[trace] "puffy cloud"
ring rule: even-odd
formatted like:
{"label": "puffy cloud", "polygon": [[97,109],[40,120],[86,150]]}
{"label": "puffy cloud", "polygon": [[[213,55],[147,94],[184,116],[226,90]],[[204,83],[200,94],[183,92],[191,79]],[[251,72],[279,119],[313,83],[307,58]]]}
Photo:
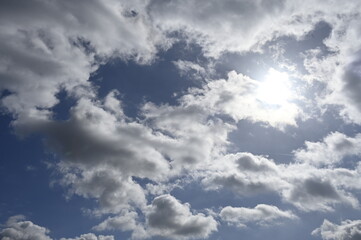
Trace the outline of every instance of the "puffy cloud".
{"label": "puffy cloud", "polygon": [[139,217],[137,213],[138,212],[133,211],[123,210],[119,215],[111,217],[109,217],[99,224],[93,227],[94,231],[107,231],[111,230],[112,231],[116,230],[117,231],[131,231],[132,233],[131,238],[134,239],[145,239],[149,237],[150,237],[145,228],[143,224],[139,222]]}
{"label": "puffy cloud", "polygon": [[341,9],[336,10],[335,1],[328,1],[330,5],[329,9],[329,13],[324,16],[324,21],[331,23],[332,30],[329,37],[324,40],[323,42],[330,52],[326,54],[319,49],[315,49],[308,51],[305,58],[304,65],[309,74],[306,78],[322,82],[325,86],[325,90],[318,94],[320,98],[316,100],[320,106],[336,105],[341,116],[348,122],[361,123],[360,101],[358,93],[360,89],[360,54],[361,46],[357,41],[361,35],[361,32],[358,23],[360,19],[359,9],[360,3],[356,1],[350,2]]}
{"label": "puffy cloud", "polygon": [[113,217],[109,217],[106,219],[101,223],[96,226],[92,228],[97,231],[112,230],[119,229],[123,231],[127,231],[132,230],[136,228],[136,221],[135,221],[138,216],[139,215],[135,212],[131,212],[127,211],[126,212],[122,212],[122,214],[118,216]]}
{"label": "puffy cloud", "polygon": [[241,171],[260,172],[277,171],[277,167],[275,163],[262,156],[256,156],[249,153],[239,153],[234,155],[237,159],[236,158],[235,162],[237,165],[239,170]]}
{"label": "puffy cloud", "polygon": [[257,93],[262,83],[242,74],[238,74],[234,71],[228,73],[228,78],[211,81],[201,89],[195,89],[181,99],[185,105],[198,105],[202,108],[213,114],[224,114],[230,116],[236,121],[246,119],[255,122],[262,122],[281,129],[288,125],[297,126],[296,119],[302,116],[302,111],[296,104],[289,101],[285,101],[272,107],[271,107],[261,101],[262,96]]}
{"label": "puffy cloud", "polygon": [[[24,1],[3,1],[0,13],[0,41],[0,66],[0,92],[7,91],[1,99],[1,105],[18,119],[18,124],[26,124],[32,121],[52,117],[50,108],[59,103],[56,94],[62,90],[66,91],[68,95],[78,96],[95,96],[88,79],[91,73],[95,71],[100,63],[105,62],[110,58],[115,57],[126,59],[134,59],[140,62],[150,62],[154,57],[158,46],[162,45],[161,37],[151,25],[145,12],[144,5],[139,2],[127,3],[119,1],[80,1],[74,4],[70,1]],[[137,14],[130,14],[133,10]]]}
{"label": "puffy cloud", "polygon": [[[305,211],[332,210],[335,203],[348,203],[357,208],[359,202],[349,191],[359,189],[360,169],[333,168],[345,155],[359,155],[358,136],[351,138],[339,133],[334,133],[317,143],[306,142],[306,148],[295,152],[299,164],[278,165],[268,158],[245,153],[227,154],[227,134],[236,127],[224,119],[230,116],[235,122],[246,119],[282,129],[289,125],[296,126],[302,111],[295,103],[286,102],[276,107],[265,106],[257,95],[260,82],[233,71],[225,79],[207,80],[201,88],[191,90],[180,98],[177,106],[146,104],[141,109],[142,119],[130,119],[122,112],[122,103],[116,99],[116,92],[112,92],[103,100],[97,99],[96,92],[88,79],[100,64],[117,57],[126,60],[132,59],[140,63],[148,63],[153,60],[158,47],[167,47],[174,39],[174,32],[201,45],[208,56],[217,56],[226,51],[240,52],[262,49],[262,44],[279,36],[292,35],[299,39],[312,29],[317,21],[326,21],[332,28],[331,36],[323,42],[332,53],[322,58],[316,50],[309,51],[304,63],[309,75],[304,78],[320,81],[326,85],[326,99],[319,104],[336,104],[342,106],[341,114],[350,121],[361,123],[359,88],[360,64],[358,39],[360,35],[358,10],[361,6],[356,1],[345,3],[341,9],[337,1],[268,1],[264,0],[186,1],[79,1],[75,3],[67,1],[3,1],[0,16],[0,78],[1,104],[17,119],[13,123],[19,133],[42,132],[46,137],[46,142],[61,158],[58,168],[62,175],[61,183],[69,188],[69,193],[97,200],[101,208],[94,213],[115,213],[120,215],[110,217],[94,228],[98,230],[116,229],[139,231],[140,235],[149,230],[154,235],[182,238],[205,237],[217,229],[217,225],[213,218],[191,213],[188,206],[167,195],[156,198],[146,213],[148,230],[136,223],[134,208],[147,209],[146,193],[135,178],[145,179],[160,189],[172,177],[192,171],[200,173],[203,184],[209,191],[225,187],[240,195],[247,195],[275,191],[286,201]],[[51,108],[58,103],[57,94],[61,90],[75,97],[77,102],[70,112],[70,119],[63,121],[53,121]],[[195,72],[204,78],[208,71],[193,63],[180,60],[175,63],[180,70]],[[41,236],[47,237],[47,230],[30,224]],[[22,235],[22,228],[10,226],[8,232]],[[79,238],[98,238],[89,234]],[[315,169],[326,164],[329,169]],[[165,217],[170,221],[164,222],[159,217]],[[222,159],[222,165],[214,159]]]}
{"label": "puffy cloud", "polygon": [[250,153],[238,153],[234,154],[229,154],[217,161],[213,162],[211,166],[203,173],[201,173],[202,179],[202,183],[207,190],[216,190],[222,188],[229,189],[239,195],[246,196],[263,193],[278,191],[288,184],[282,179],[280,169],[283,166],[276,165],[273,161],[261,156],[257,156]]}
{"label": "puffy cloud", "polygon": [[207,115],[203,112],[198,112],[198,108],[194,108],[148,105],[147,109],[143,110],[146,117],[144,121],[139,121],[127,118],[122,111],[121,104],[111,92],[102,102],[85,98],[81,99],[70,111],[71,116],[69,120],[61,122],[46,120],[29,125],[24,131],[45,133],[47,145],[60,155],[62,160],[58,165],[58,169],[63,174],[62,184],[69,187],[71,193],[98,200],[103,212],[119,212],[129,202],[139,207],[146,206],[145,194],[142,188],[134,181],[133,177],[151,180],[154,184],[166,182],[170,177],[178,175],[184,170],[188,171],[196,166],[200,167],[207,164],[215,155],[219,154],[227,143],[227,134],[232,127],[218,119],[207,119]]}
{"label": "puffy cloud", "polygon": [[[54,239],[49,237],[49,230],[43,227],[37,225],[30,221],[26,221],[24,216],[20,215],[16,215],[18,216],[13,216],[9,218],[5,225],[0,230],[0,238],[3,240],[52,240]],[[101,235],[97,236],[92,233],[87,233],[89,234],[84,234],[79,237],[73,238],[61,238],[61,240],[114,240],[114,236],[105,236]]]}
{"label": "puffy cloud", "polygon": [[249,153],[238,153],[236,154],[229,154],[214,163],[206,170],[200,172],[199,177],[206,190],[211,190],[228,189],[240,196],[249,196],[257,194],[273,193],[277,193],[285,202],[289,202],[302,211],[333,211],[335,204],[345,204],[357,208],[359,207],[358,199],[352,194],[350,190],[358,190],[360,181],[359,178],[361,172],[359,166],[352,170],[343,168],[320,168],[307,164],[292,163],[286,164],[275,164],[273,161],[261,156],[256,156]]}
{"label": "puffy cloud", "polygon": [[153,235],[157,235],[170,238],[182,239],[199,238],[207,238],[212,232],[217,230],[217,222],[210,216],[206,216],[200,213],[196,214],[191,213],[189,204],[183,204],[181,203],[171,195],[162,195],[155,198],[146,215],[150,233]]}
{"label": "puffy cloud", "polygon": [[[256,48],[259,43],[272,38],[275,31],[284,31],[285,34],[296,34],[300,35],[311,28],[301,21],[296,22],[296,14],[297,10],[291,1],[269,1],[259,0],[255,1],[243,0],[229,0],[220,2],[216,1],[186,1],[151,1],[149,6],[150,10],[150,14],[153,18],[155,23],[164,31],[169,32],[181,32],[190,39],[203,46],[207,54],[211,56],[217,56],[224,51],[239,52],[246,51]],[[284,25],[291,25],[292,22],[295,28],[287,30]],[[302,2],[297,2],[297,4],[303,6]]]}
{"label": "puffy cloud", "polygon": [[30,221],[25,221],[25,217],[21,215],[17,215],[19,216],[14,216],[9,218],[5,225],[5,226],[0,232],[0,238],[3,240],[53,240],[47,235],[49,234],[49,230],[43,227],[39,226],[35,224]]}
{"label": "puffy cloud", "polygon": [[297,219],[297,216],[291,212],[287,211],[283,211],[278,208],[274,206],[263,204],[258,204],[255,208],[233,207],[229,206],[225,207],[221,210],[220,215],[223,221],[243,227],[249,223],[255,223],[261,225],[271,225],[276,224],[285,220],[292,219]]}
{"label": "puffy cloud", "polygon": [[361,135],[358,134],[354,137],[349,137],[339,132],[333,132],[326,136],[322,141],[318,142],[313,142],[305,141],[305,149],[299,149],[294,152],[296,160],[300,162],[304,162],[318,166],[323,166],[336,165],[342,162],[344,157],[354,155],[359,156],[361,153],[360,147],[361,145]]}
{"label": "puffy cloud", "polygon": [[343,203],[348,204],[356,208],[359,206],[358,200],[354,196],[349,193],[344,191],[341,186],[337,186],[341,189],[336,188],[337,185],[333,183],[330,179],[325,180],[320,178],[314,177],[308,177],[303,179],[301,175],[292,180],[290,188],[282,190],[282,194],[285,199],[299,208],[305,211],[333,211],[333,206],[337,203]]}
{"label": "puffy cloud", "polygon": [[327,240],[354,240],[361,239],[361,220],[348,220],[342,221],[340,225],[335,224],[325,219],[323,223],[319,228],[315,229],[312,233],[312,235],[321,235],[322,239]]}

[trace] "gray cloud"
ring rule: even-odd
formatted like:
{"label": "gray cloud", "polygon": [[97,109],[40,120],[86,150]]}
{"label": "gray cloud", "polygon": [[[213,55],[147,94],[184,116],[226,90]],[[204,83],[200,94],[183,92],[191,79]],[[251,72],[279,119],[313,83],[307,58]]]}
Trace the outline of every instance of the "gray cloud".
{"label": "gray cloud", "polygon": [[207,238],[212,232],[217,230],[217,222],[210,216],[206,216],[200,213],[196,214],[191,214],[189,204],[182,204],[171,195],[162,195],[154,199],[147,213],[147,223],[149,227],[149,231],[154,235],[164,236],[164,237],[180,239],[199,238]]}
{"label": "gray cloud", "polygon": [[237,153],[238,160],[237,158],[236,163],[241,172],[242,171],[261,172],[273,171],[277,171],[277,167],[275,163],[265,158],[260,156],[256,156],[249,153],[239,153],[238,155]]}
{"label": "gray cloud", "polygon": [[323,223],[319,228],[315,229],[312,233],[312,235],[321,235],[322,239],[325,240],[356,240],[361,239],[361,220],[348,220],[342,221],[340,225],[338,225],[329,221],[325,219]]}

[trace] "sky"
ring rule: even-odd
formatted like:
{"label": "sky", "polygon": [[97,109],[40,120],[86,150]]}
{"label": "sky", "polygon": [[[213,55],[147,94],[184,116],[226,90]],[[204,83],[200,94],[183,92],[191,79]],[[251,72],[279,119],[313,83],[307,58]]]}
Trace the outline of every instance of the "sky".
{"label": "sky", "polygon": [[330,0],[103,0],[0,0],[0,189],[0,240],[163,240],[167,239],[256,240],[271,239],[284,240],[361,240],[361,52],[361,2],[357,0],[342,1]]}

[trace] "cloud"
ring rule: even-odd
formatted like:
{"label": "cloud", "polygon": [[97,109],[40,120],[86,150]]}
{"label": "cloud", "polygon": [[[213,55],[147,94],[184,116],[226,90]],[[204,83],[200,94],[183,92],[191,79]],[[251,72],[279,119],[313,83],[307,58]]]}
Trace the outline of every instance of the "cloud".
{"label": "cloud", "polygon": [[299,179],[295,178],[290,188],[283,190],[282,194],[285,199],[296,206],[302,210],[307,211],[333,211],[333,206],[337,203],[345,203],[358,208],[358,201],[355,197],[341,189],[338,189],[329,179],[325,180],[318,178],[308,177],[304,179],[300,178]]}
{"label": "cloud", "polygon": [[101,235],[97,236],[96,235],[92,233],[87,233],[89,234],[83,234],[78,237],[72,238],[62,238],[59,240],[113,240],[115,239],[114,236],[105,236]]}
{"label": "cloud", "polygon": [[131,238],[134,239],[145,239],[150,237],[144,226],[144,224],[140,223],[138,213],[134,211],[123,210],[121,213],[116,216],[106,218],[104,221],[97,225],[92,228],[93,230],[98,231],[115,231],[131,231],[132,233]]}
{"label": "cloud", "polygon": [[224,114],[237,121],[245,119],[255,122],[261,122],[281,129],[288,125],[295,126],[297,125],[296,121],[302,114],[302,110],[296,104],[287,101],[274,107],[269,107],[262,103],[257,94],[260,84],[261,83],[242,74],[238,74],[234,71],[228,72],[228,78],[211,81],[201,89],[194,89],[188,94],[183,96],[182,100],[185,105],[198,105],[212,114]]}
{"label": "cloud", "polygon": [[136,212],[132,212],[126,211],[127,212],[122,212],[122,214],[118,216],[114,217],[109,217],[101,223],[96,226],[92,228],[97,231],[114,230],[118,230],[119,229],[123,231],[127,231],[132,230],[136,228],[136,223],[135,219],[139,216]]}
{"label": "cloud", "polygon": [[222,157],[220,160],[213,162],[209,168],[200,174],[202,183],[207,190],[216,190],[224,188],[228,189],[241,196],[248,196],[258,194],[268,193],[276,191],[277,192],[286,185],[289,184],[283,180],[281,176],[281,166],[277,165],[272,161],[262,156],[257,156],[250,153],[237,153],[235,154],[228,154]]}
{"label": "cloud", "polygon": [[342,221],[340,225],[335,224],[325,219],[323,223],[319,228],[315,229],[312,233],[312,235],[321,235],[322,239],[325,240],[356,240],[361,238],[361,220],[348,220]]}
{"label": "cloud", "polygon": [[354,137],[349,137],[339,132],[333,132],[324,137],[323,141],[317,142],[313,142],[305,141],[305,149],[299,149],[294,152],[296,160],[300,162],[305,162],[317,166],[326,166],[341,164],[344,157],[354,155],[359,156],[361,153],[360,149],[361,143],[361,136],[359,133]]}
{"label": "cloud", "polygon": [[146,119],[142,121],[127,118],[123,113],[121,103],[111,92],[103,101],[83,98],[70,110],[70,119],[62,122],[46,120],[37,122],[22,129],[22,131],[43,133],[46,138],[45,143],[62,159],[57,167],[62,176],[61,184],[69,188],[70,194],[76,194],[88,198],[95,198],[104,212],[118,212],[129,203],[141,207],[146,205],[144,190],[132,177],[146,179],[154,184],[165,183],[170,178],[204,165],[220,152],[227,143],[227,133],[233,128],[218,119],[208,119],[204,112],[197,112],[198,108],[192,108],[148,105],[145,113]]}
{"label": "cloud", "polygon": [[359,9],[360,3],[356,1],[348,2],[342,9],[336,10],[337,8],[331,0],[328,10],[324,17],[324,21],[330,24],[332,28],[330,36],[323,41],[324,45],[329,49],[329,54],[325,54],[319,49],[315,49],[308,51],[305,57],[304,65],[309,74],[306,78],[320,82],[325,85],[324,91],[319,91],[317,102],[321,107],[337,106],[340,114],[345,121],[360,124],[361,122],[360,102],[358,93],[360,89],[359,81],[360,79],[360,54],[361,46],[357,41],[361,34],[358,24],[360,20]]}
{"label": "cloud", "polygon": [[[50,231],[45,228],[35,224],[33,222],[25,220],[25,217],[21,215],[16,215],[18,216],[13,216],[8,219],[5,225],[0,228],[0,238],[3,240],[54,240],[49,235]],[[79,237],[73,238],[61,238],[61,240],[114,240],[114,236],[105,236],[101,235],[97,236],[91,233],[87,233],[89,234],[84,234]]]}
{"label": "cloud", "polygon": [[255,223],[259,225],[273,225],[289,219],[297,219],[296,215],[289,211],[283,211],[275,206],[263,204],[258,204],[255,208],[233,207],[229,206],[225,207],[221,210],[220,215],[223,221],[236,225],[243,227],[247,224],[251,223]]}
{"label": "cloud", "polygon": [[181,203],[171,195],[162,195],[155,198],[146,215],[147,221],[147,225],[149,226],[149,230],[152,234],[169,238],[182,239],[203,238],[207,238],[212,232],[217,230],[217,222],[210,216],[206,216],[200,213],[196,214],[191,213],[189,204],[183,204]]}
{"label": "cloud", "polygon": [[[336,204],[348,204],[357,209],[359,203],[352,191],[360,188],[360,165],[355,164],[354,169],[342,168],[342,158],[352,155],[359,156],[359,134],[352,138],[338,132],[332,133],[319,142],[306,142],[305,148],[294,151],[296,163],[278,164],[264,156],[257,156],[250,153],[228,154],[228,134],[235,129],[237,121],[246,120],[284,130],[288,126],[297,126],[297,120],[303,116],[302,107],[290,101],[271,108],[262,103],[256,94],[261,82],[231,70],[225,79],[206,79],[202,87],[189,89],[174,107],[167,104],[158,105],[148,102],[141,106],[139,118],[133,119],[125,115],[122,102],[117,99],[117,91],[112,91],[103,99],[99,98],[89,78],[100,66],[116,58],[145,65],[155,60],[159,49],[166,49],[176,40],[190,41],[201,46],[207,57],[217,57],[226,52],[262,51],[264,43],[282,36],[291,36],[299,40],[321,20],[331,25],[331,35],[322,42],[330,52],[327,56],[315,49],[306,52],[304,64],[309,74],[305,79],[324,83],[325,89],[316,101],[319,107],[334,105],[341,106],[340,114],[349,122],[361,123],[360,90],[360,52],[359,5],[356,1],[345,3],[341,9],[337,1],[268,1],[264,0],[188,1],[78,1],[64,1],[3,1],[0,10],[0,78],[1,106],[14,117],[12,124],[19,135],[43,133],[46,145],[61,158],[55,168],[61,173],[59,181],[68,191],[69,195],[76,195],[95,200],[100,206],[91,212],[98,215],[113,214],[93,228],[100,231],[117,229],[134,232],[134,237],[142,238],[148,233],[173,238],[190,238],[207,237],[218,228],[213,217],[191,213],[189,205],[181,203],[170,195],[163,195],[154,199],[150,207],[146,199],[156,192],[169,192],[168,182],[179,176],[193,177],[201,182],[206,190],[228,189],[241,196],[269,193],[278,193],[281,199],[304,211],[332,211]],[[0,233],[39,239],[49,239],[47,230],[30,222],[14,219]],[[70,118],[63,121],[54,120],[52,109],[59,101],[57,94],[63,90],[77,102],[70,111]],[[270,211],[273,217],[288,213],[272,206],[259,205],[254,209],[226,207],[224,211],[241,211],[246,214],[253,213],[253,223]],[[211,70],[181,59],[174,63],[182,73],[194,73],[202,78],[208,78]],[[108,237],[87,234],[74,239],[112,239]],[[138,181],[144,181],[160,191],[146,191]],[[147,220],[144,224],[136,212],[145,215]],[[248,221],[237,217],[236,222]]]}
{"label": "cloud", "polygon": [[50,231],[47,229],[43,227],[39,226],[35,224],[30,221],[25,221],[25,217],[21,215],[17,215],[17,216],[10,217],[6,223],[4,228],[2,228],[0,232],[0,236],[2,240],[51,240],[51,239],[48,235]]}
{"label": "cloud", "polygon": [[190,76],[194,78],[194,79],[198,79],[203,80],[213,73],[214,71],[211,67],[207,66],[206,67],[206,68],[194,62],[182,60],[176,60],[178,61],[174,61],[173,63],[177,68],[182,76]]}
{"label": "cloud", "polygon": [[[86,96],[94,96],[94,91],[88,79],[101,63],[115,57],[126,60],[133,59],[141,64],[152,61],[158,48],[162,45],[161,37],[151,25],[147,16],[143,11],[145,6],[134,0],[132,4],[119,1],[111,1],[105,2],[92,0],[94,1],[80,1],[74,4],[70,1],[54,1],[50,2],[38,1],[19,1],[15,3],[11,1],[3,1],[0,13],[1,28],[0,41],[0,76],[2,80],[0,84],[0,92],[7,91],[1,99],[1,105],[23,124],[33,120],[51,118],[51,108],[59,102],[56,95],[63,89],[69,95],[77,97]],[[127,13],[138,8],[136,16],[131,16]]]}
{"label": "cloud", "polygon": [[212,191],[223,189],[228,189],[240,196],[253,196],[257,194],[262,194],[277,193],[284,201],[292,204],[299,209],[303,211],[333,211],[336,204],[345,204],[356,208],[360,207],[357,198],[349,191],[359,189],[359,177],[361,172],[359,166],[352,170],[343,168],[318,168],[312,165],[295,163],[283,164],[276,164],[273,161],[262,156],[257,156],[250,153],[237,153],[226,155],[211,164],[208,169],[201,170],[198,176],[205,190]]}
{"label": "cloud", "polygon": [[[180,32],[203,47],[207,55],[215,57],[226,51],[235,52],[242,52],[257,48],[257,44],[271,39],[277,30],[285,34],[294,34],[301,35],[311,27],[300,21],[292,21],[296,16],[298,8],[294,8],[292,1],[269,1],[259,0],[255,1],[243,0],[229,0],[220,2],[216,1],[199,1],[195,2],[186,0],[188,1],[153,1],[149,4],[150,14],[153,18],[155,23],[165,32]],[[285,30],[288,28],[282,26],[294,24],[294,29]],[[297,2],[298,5],[302,6],[302,2]]]}

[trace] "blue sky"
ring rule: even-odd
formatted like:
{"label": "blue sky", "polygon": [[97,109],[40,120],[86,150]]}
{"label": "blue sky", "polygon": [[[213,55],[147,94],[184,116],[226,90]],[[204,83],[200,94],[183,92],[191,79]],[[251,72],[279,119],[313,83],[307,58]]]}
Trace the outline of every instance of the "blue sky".
{"label": "blue sky", "polygon": [[361,239],[361,212],[360,207],[361,187],[361,107],[360,4],[357,0],[342,3],[338,1],[236,0],[214,1],[174,0],[164,1],[142,0],[130,1],[115,0],[97,1],[4,0],[0,2],[0,185],[3,190],[0,199],[0,240],[40,240],[201,239],[226,240],[237,239],[258,240],[271,238],[281,240],[295,239],[342,240]]}

